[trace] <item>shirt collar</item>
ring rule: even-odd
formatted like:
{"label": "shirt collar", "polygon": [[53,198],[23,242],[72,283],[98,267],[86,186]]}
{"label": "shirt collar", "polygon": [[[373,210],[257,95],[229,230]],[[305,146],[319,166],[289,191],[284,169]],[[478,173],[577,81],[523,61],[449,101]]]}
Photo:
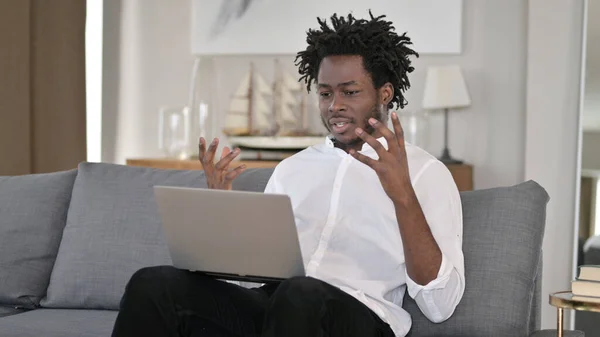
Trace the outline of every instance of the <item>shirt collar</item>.
{"label": "shirt collar", "polygon": [[[335,148],[334,141],[334,137],[330,135],[328,135],[325,140],[325,143],[328,148]],[[360,152],[365,152],[374,149],[367,143],[363,143],[362,147]],[[386,150],[388,149],[388,145],[386,139],[383,137],[377,138],[377,139],[383,146]]]}

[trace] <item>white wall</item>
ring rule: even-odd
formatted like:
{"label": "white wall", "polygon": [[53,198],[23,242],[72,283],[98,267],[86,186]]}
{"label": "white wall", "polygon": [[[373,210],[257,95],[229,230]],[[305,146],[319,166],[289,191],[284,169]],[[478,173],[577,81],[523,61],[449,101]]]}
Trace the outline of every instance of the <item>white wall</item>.
{"label": "white wall", "polygon": [[102,85],[101,146],[101,161],[106,162],[116,162],[117,119],[119,112],[119,92],[121,87],[119,82],[120,64],[121,19],[122,17],[121,12],[122,8],[121,0],[104,0],[103,16]]}
{"label": "white wall", "polygon": [[[416,70],[411,79],[413,86],[408,93],[409,109],[420,106],[424,84],[425,69],[426,65],[457,63],[463,68],[473,103],[470,108],[452,113],[450,119],[450,146],[453,156],[463,159],[474,165],[476,189],[517,183],[523,180],[524,140],[526,37],[527,3],[521,0],[506,0],[502,1],[490,0],[466,0],[465,4],[464,27],[464,53],[458,57],[436,56],[424,56],[415,63]],[[435,154],[439,154],[443,145],[443,120],[441,115],[436,115],[432,120],[432,134],[429,151]]]}
{"label": "white wall", "polygon": [[189,27],[190,5],[188,0],[105,0],[105,44],[103,118],[103,150],[102,161],[109,162],[124,163],[127,157],[153,157],[163,155],[158,149],[158,111],[161,106],[178,106],[187,104],[189,80],[194,58],[189,54]]}
{"label": "white wall", "polygon": [[[596,19],[590,19],[587,23],[587,46],[585,89],[583,112],[583,124],[584,130],[593,130],[600,133],[600,20]],[[600,18],[600,1],[593,0],[589,2],[588,8],[589,18]]]}
{"label": "white wall", "polygon": [[[426,65],[455,63],[462,66],[472,97],[472,107],[450,114],[450,147],[453,155],[475,165],[475,188],[481,188],[518,183],[523,179],[523,160],[525,88],[526,4],[523,0],[466,0],[464,12],[464,52],[461,56],[425,55],[415,61],[416,70],[411,76],[412,87],[407,94],[409,103],[407,110],[420,109]],[[114,10],[105,9],[105,25],[114,35],[105,33],[105,81],[113,79],[104,87],[113,93],[105,93],[103,129],[103,161],[122,163],[129,157],[153,157],[163,155],[158,149],[157,130],[158,110],[161,105],[186,105],[193,57],[189,54],[189,0],[106,0],[106,5]],[[273,58],[264,56],[250,57],[218,57],[213,62],[216,75],[217,98],[213,106],[220,111],[226,108],[228,100],[251,60],[255,62],[258,70],[269,80],[272,76]],[[431,119],[431,137],[427,150],[437,155],[441,152],[443,136],[441,114],[435,114]],[[281,60],[294,74],[293,56],[282,56]],[[313,124],[319,128],[316,110]]]}
{"label": "white wall", "polygon": [[529,0],[527,84],[527,109],[525,155],[525,178],[535,180],[545,188],[551,197],[547,210],[546,229],[543,246],[544,254],[544,265],[542,291],[542,325],[546,328],[556,327],[556,309],[547,304],[549,293],[570,289],[570,282],[573,276],[573,269],[575,226],[575,200],[578,175],[578,156],[580,84],[583,12],[583,1],[575,0]]}
{"label": "white wall", "polygon": [[[600,169],[600,20],[594,19],[590,19],[587,23],[586,50],[586,65],[583,113],[583,126],[584,130],[582,144],[582,168],[593,169]],[[600,17],[600,1],[589,1],[588,10],[588,18],[596,18]]]}

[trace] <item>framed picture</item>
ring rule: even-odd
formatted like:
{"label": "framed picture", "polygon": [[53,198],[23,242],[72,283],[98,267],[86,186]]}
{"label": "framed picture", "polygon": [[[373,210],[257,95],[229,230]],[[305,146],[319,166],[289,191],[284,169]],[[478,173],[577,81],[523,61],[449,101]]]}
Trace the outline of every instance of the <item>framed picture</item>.
{"label": "framed picture", "polygon": [[422,54],[461,54],[463,0],[318,0],[192,0],[192,21],[191,48],[193,54],[204,55],[275,54],[280,55],[294,54],[306,47],[306,31],[310,28],[318,28],[317,17],[329,19],[332,14],[346,15],[351,12],[356,18],[369,18],[369,8],[374,16],[385,15],[387,20],[392,21],[396,30],[400,34],[406,32],[413,42],[413,49]]}

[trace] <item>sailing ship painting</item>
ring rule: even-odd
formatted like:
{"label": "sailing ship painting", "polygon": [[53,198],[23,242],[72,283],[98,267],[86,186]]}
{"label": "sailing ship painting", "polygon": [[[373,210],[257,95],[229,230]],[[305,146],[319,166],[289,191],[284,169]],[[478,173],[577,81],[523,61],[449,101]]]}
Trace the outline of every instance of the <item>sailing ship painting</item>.
{"label": "sailing ship painting", "polygon": [[254,65],[250,64],[249,72],[244,76],[231,101],[225,119],[225,124],[223,130],[224,134],[231,137],[241,137],[245,136],[260,137],[297,137],[310,136],[307,107],[308,94],[302,84],[290,74],[284,70],[280,62],[275,60],[275,74],[273,83],[270,87],[265,80],[255,69]]}

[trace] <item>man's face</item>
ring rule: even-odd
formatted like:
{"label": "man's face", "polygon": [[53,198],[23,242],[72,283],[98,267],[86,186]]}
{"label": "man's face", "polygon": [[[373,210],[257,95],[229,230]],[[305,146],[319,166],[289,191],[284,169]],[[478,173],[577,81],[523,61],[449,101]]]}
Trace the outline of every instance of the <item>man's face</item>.
{"label": "man's face", "polygon": [[325,126],[336,139],[336,145],[347,151],[351,149],[360,150],[363,142],[355,133],[355,129],[359,127],[376,137],[380,137],[368,123],[368,119],[372,117],[385,122],[387,115],[387,105],[393,94],[393,87],[388,83],[378,90],[375,88],[370,74],[364,69],[362,56],[340,55],[338,56],[329,56],[323,59],[320,66],[317,81],[321,118]]}

